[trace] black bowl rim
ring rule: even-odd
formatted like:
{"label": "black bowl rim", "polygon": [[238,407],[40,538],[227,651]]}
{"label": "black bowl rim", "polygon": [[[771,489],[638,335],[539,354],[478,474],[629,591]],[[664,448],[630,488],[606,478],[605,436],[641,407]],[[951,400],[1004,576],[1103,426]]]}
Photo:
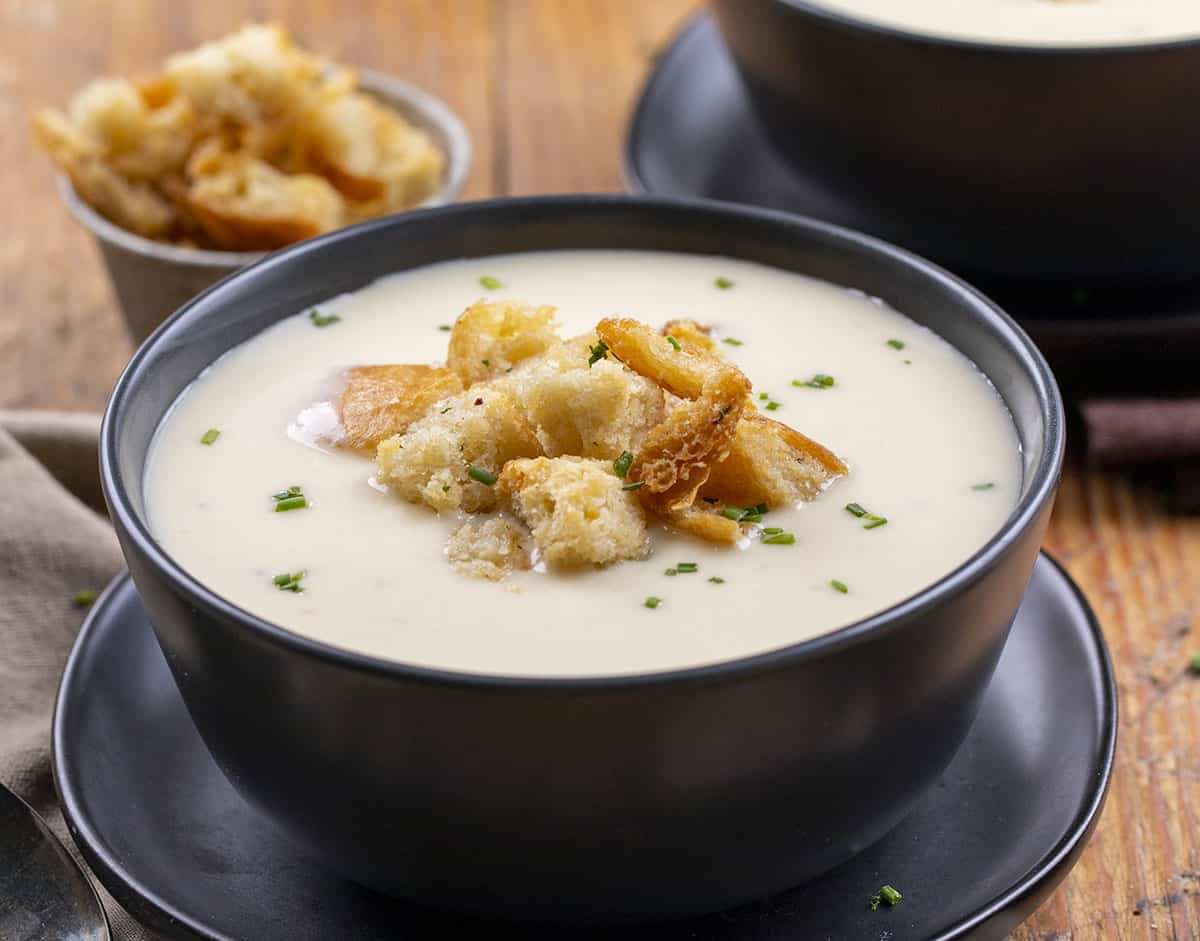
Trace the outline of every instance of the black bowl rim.
{"label": "black bowl rim", "polygon": [[[99,447],[101,484],[113,521],[140,554],[195,607],[215,617],[238,623],[272,645],[348,668],[423,683],[469,687],[530,688],[568,693],[605,689],[623,690],[654,685],[718,681],[732,674],[771,670],[793,660],[823,655],[895,629],[984,577],[1033,525],[1056,493],[1065,454],[1064,408],[1058,387],[1042,354],[1013,319],[981,293],[951,273],[912,253],[873,237],[807,217],[709,200],[683,200],[612,194],[575,194],[492,199],[424,209],[364,222],[282,249],[220,280],[170,315],[138,348],[116,382],[103,417]],[[697,224],[717,225],[726,220],[756,220],[778,230],[781,237],[796,232],[834,246],[891,260],[950,291],[1000,338],[1021,362],[1034,387],[1043,423],[1042,456],[1028,478],[1028,488],[997,532],[957,567],[903,600],[868,617],[805,640],[747,656],[678,669],[630,674],[522,676],[468,672],[423,666],[352,651],[296,633],[245,610],[205,586],[165,551],[131,505],[128,489],[118,467],[117,423],[126,396],[137,375],[152,364],[157,352],[184,316],[232,282],[258,270],[285,265],[320,253],[328,243],[368,237],[394,227],[418,225],[428,216],[472,216],[542,209],[586,211],[621,208],[694,214]]]}
{"label": "black bowl rim", "polygon": [[1062,56],[1087,58],[1106,55],[1131,55],[1141,53],[1153,53],[1200,45],[1200,36],[1187,36],[1175,39],[1103,44],[1026,44],[1010,41],[991,41],[928,33],[875,21],[823,6],[820,0],[768,0],[806,15],[846,28],[912,44],[948,47],[961,50],[1004,55]]}

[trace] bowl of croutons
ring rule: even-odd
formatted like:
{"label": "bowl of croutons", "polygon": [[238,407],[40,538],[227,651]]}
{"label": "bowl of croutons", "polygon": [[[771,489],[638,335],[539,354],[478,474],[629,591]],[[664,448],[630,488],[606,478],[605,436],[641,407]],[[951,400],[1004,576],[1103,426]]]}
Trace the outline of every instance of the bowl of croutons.
{"label": "bowl of croutons", "polygon": [[149,79],[97,79],[76,94],[65,113],[49,108],[34,115],[34,136],[62,172],[58,189],[73,214],[95,237],[132,337],[140,343],[174,309],[224,276],[278,248],[370,218],[453,201],[465,183],[471,160],[470,138],[460,119],[439,99],[409,83],[382,73],[338,67],[298,46],[282,26],[252,24],[231,35],[172,56]]}

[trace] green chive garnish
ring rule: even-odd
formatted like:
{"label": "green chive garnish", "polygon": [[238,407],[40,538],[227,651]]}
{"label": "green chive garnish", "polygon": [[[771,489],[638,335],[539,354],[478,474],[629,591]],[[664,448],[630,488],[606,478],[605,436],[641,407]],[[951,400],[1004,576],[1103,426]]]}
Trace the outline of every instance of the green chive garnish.
{"label": "green chive garnish", "polygon": [[996,484],[993,482],[984,482],[973,485],[971,489],[975,491],[987,491],[995,488]]}
{"label": "green chive garnish", "polygon": [[679,573],[684,574],[690,574],[698,572],[698,564],[691,562],[682,562],[677,564],[676,568]]}
{"label": "green chive garnish", "polygon": [[619,457],[613,461],[613,469],[617,476],[621,478],[625,478],[629,470],[633,460],[633,456],[631,452],[627,451],[623,451]]}
{"label": "green chive garnish", "polygon": [[497,482],[497,476],[489,471],[471,464],[468,469],[468,476],[472,479],[484,485],[491,486]]}
{"label": "green chive garnish", "polygon": [[864,529],[869,530],[877,528],[886,525],[888,522],[887,518],[869,514],[866,518],[869,520],[863,527]]}
{"label": "green chive garnish", "polygon": [[906,344],[904,342],[897,339],[887,339],[887,345],[893,349],[898,350],[903,350]]}
{"label": "green chive garnish", "polygon": [[764,502],[753,507],[743,508],[733,506],[725,507],[722,511],[722,515],[737,522],[747,522],[754,523],[761,522],[763,514],[767,513],[767,506]]}
{"label": "green chive garnish", "polygon": [[86,589],[77,592],[72,599],[72,603],[77,607],[83,608],[89,606],[96,601],[98,594],[96,590]]}
{"label": "green chive garnish", "polygon": [[741,341],[731,337],[727,337],[722,340],[723,344],[724,343],[731,346],[738,347],[745,344]]}
{"label": "green chive garnish", "polygon": [[304,587],[300,584],[306,573],[303,571],[292,573],[282,573],[273,577],[272,581],[274,585],[282,591],[287,591],[295,593],[299,593],[305,591]]}
{"label": "green chive garnish", "polygon": [[440,414],[445,414],[452,410],[452,406],[447,406],[447,407],[441,410],[440,409]]}
{"label": "green chive garnish", "polygon": [[485,367],[490,367],[490,361],[487,359],[482,359],[481,362]]}
{"label": "green chive garnish", "polygon": [[772,535],[784,532],[783,528],[777,527],[767,527],[763,529],[764,533],[768,535]]}
{"label": "green chive garnish", "polygon": [[448,332],[452,330],[452,326],[447,324],[442,324],[437,327],[438,331]]}
{"label": "green chive garnish", "polygon": [[590,356],[588,362],[590,368],[597,362],[605,358],[609,348],[603,340],[599,340],[595,346],[589,347]]}
{"label": "green chive garnish", "polygon": [[204,445],[211,445],[220,437],[220,430],[213,428],[209,428],[203,435],[199,441]]}
{"label": "green chive garnish", "polygon": [[629,483],[622,486],[622,491],[635,491],[641,489],[644,485],[644,481],[637,482]]}
{"label": "green chive garnish", "polygon": [[765,544],[789,545],[794,544],[795,540],[794,534],[785,532],[778,532],[763,536],[761,541]]}
{"label": "green chive garnish", "polygon": [[312,324],[317,327],[325,327],[340,321],[340,316],[333,314],[324,314],[320,313],[319,309],[315,308],[309,312],[309,317]]}
{"label": "green chive garnish", "polygon": [[781,406],[779,402],[775,401],[768,401],[765,406],[765,410],[769,411],[773,411],[778,410]]}
{"label": "green chive garnish", "polygon": [[1196,675],[1200,675],[1200,652],[1193,654],[1189,663],[1189,668],[1190,672]]}
{"label": "green chive garnish", "polygon": [[725,583],[725,579],[719,576],[713,576],[708,579],[708,582],[715,584],[721,584]]}
{"label": "green chive garnish", "polygon": [[907,365],[912,365],[912,360],[910,359],[904,359],[902,362]]}
{"label": "green chive garnish", "polygon": [[662,602],[661,598],[653,596],[648,596],[644,602],[644,607],[651,609],[656,609]]}
{"label": "green chive garnish", "polygon": [[769,394],[765,392],[759,394],[758,399],[764,401],[769,399]]}
{"label": "green chive garnish", "polygon": [[881,905],[894,906],[902,899],[902,894],[892,886],[884,884],[881,888],[878,893],[872,896],[870,900],[870,907],[872,911],[878,910]]}
{"label": "green chive garnish", "polygon": [[860,518],[867,515],[867,510],[857,503],[850,503],[845,506],[845,510],[854,516]]}
{"label": "green chive garnish", "polygon": [[728,278],[721,276],[723,277],[717,277],[714,282],[715,286],[719,289],[726,290],[734,286],[734,282]]}
{"label": "green chive garnish", "polygon": [[479,282],[481,286],[488,290],[497,290],[505,286],[499,280],[493,277],[484,275],[479,278]]}
{"label": "green chive garnish", "polygon": [[274,511],[281,512],[308,507],[308,503],[306,498],[303,494],[300,486],[294,485],[284,490],[271,495],[275,502]]}
{"label": "green chive garnish", "polygon": [[832,579],[829,584],[836,591],[843,594],[847,594],[849,590],[847,585],[839,580],[835,579]]}
{"label": "green chive garnish", "polygon": [[681,351],[682,348],[678,341],[672,336],[668,335],[666,338],[676,352]]}
{"label": "green chive garnish", "polygon": [[793,380],[791,384],[796,387],[803,387],[819,389],[825,389],[833,387],[836,383],[834,377],[824,374],[816,374],[808,380]]}
{"label": "green chive garnish", "polygon": [[677,576],[679,573],[676,568],[672,567],[665,570],[663,575],[670,576]]}

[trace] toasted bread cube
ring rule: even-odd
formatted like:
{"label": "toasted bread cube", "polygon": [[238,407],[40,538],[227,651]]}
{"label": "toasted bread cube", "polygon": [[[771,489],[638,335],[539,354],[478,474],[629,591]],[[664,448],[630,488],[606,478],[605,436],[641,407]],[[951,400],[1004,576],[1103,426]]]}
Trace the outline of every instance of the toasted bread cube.
{"label": "toasted bread cube", "polygon": [[447,366],[459,374],[465,386],[504,374],[521,361],[542,353],[559,342],[554,318],[555,308],[511,302],[488,302],[480,301],[467,308],[453,326],[448,347]]}
{"label": "toasted bread cube", "polygon": [[439,187],[445,159],[425,132],[414,127],[398,114],[362,93],[350,93],[326,99],[315,109],[309,121],[310,155],[320,170],[347,199],[361,202],[375,215],[402,210],[420,203]]}
{"label": "toasted bread cube", "polygon": [[500,515],[482,519],[469,520],[453,532],[447,541],[447,557],[453,567],[463,575],[495,581],[502,580],[513,571],[530,568],[529,549],[525,546],[529,536],[523,526],[507,516]]}
{"label": "toasted bread cube", "polygon": [[615,475],[609,462],[570,457],[511,460],[500,475],[499,488],[510,501],[517,516],[530,527],[537,552],[550,564],[562,567],[608,564],[619,560],[642,558],[649,549],[644,516],[635,494],[622,489],[624,481]]}
{"label": "toasted bread cube", "polygon": [[346,384],[339,398],[339,414],[344,433],[338,443],[344,447],[357,450],[374,450],[382,440],[405,431],[437,402],[462,391],[462,384],[457,375],[448,369],[423,365],[379,365],[354,367],[346,372]]}
{"label": "toasted bread cube", "polygon": [[201,111],[241,125],[263,124],[287,115],[298,114],[307,108],[323,68],[322,61],[296,47],[287,31],[278,24],[252,24],[231,35],[168,58],[164,72]]}
{"label": "toasted bread cube", "polygon": [[472,478],[470,467],[495,475],[511,459],[541,455],[541,446],[514,400],[499,390],[482,389],[465,392],[440,402],[402,434],[381,441],[376,452],[377,479],[409,502],[423,503],[442,513],[461,509],[471,513],[494,509],[498,501],[496,488]]}
{"label": "toasted bread cube", "polygon": [[764,501],[770,507],[781,507],[812,500],[834,480],[848,472],[847,466],[829,450],[789,427],[748,409],[738,427],[730,453],[724,460],[714,465],[700,494],[731,505],[752,506]]}
{"label": "toasted bread cube", "polygon": [[510,376],[515,395],[524,408],[546,454],[552,457],[566,454],[612,460],[627,450],[634,451],[649,429],[661,421],[665,413],[663,392],[658,386],[612,359],[602,359],[589,366],[588,339],[593,345],[597,339],[593,335],[559,345]]}
{"label": "toasted bread cube", "polygon": [[286,175],[269,164],[243,153],[227,151],[215,140],[199,147],[188,163],[187,172],[192,181],[187,193],[188,205],[209,237],[221,248],[246,251],[269,250],[337,228],[343,222],[344,204],[339,193],[323,178],[309,174]]}

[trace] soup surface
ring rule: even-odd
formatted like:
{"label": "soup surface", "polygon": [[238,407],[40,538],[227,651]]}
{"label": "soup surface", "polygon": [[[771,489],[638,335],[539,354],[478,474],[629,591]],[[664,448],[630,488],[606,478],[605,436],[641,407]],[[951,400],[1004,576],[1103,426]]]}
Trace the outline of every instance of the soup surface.
{"label": "soup surface", "polygon": [[[145,484],[151,527],[167,551],[198,579],[239,606],[301,634],[347,649],[419,665],[505,675],[575,676],[648,672],[715,662],[778,648],[835,629],[901,601],[957,567],[997,531],[1015,504],[1021,481],[1019,444],[1011,418],[993,387],[967,359],[932,332],[860,293],[761,265],[717,257],[617,251],[569,251],[458,260],[391,276],[319,306],[323,315],[341,318],[318,329],[306,310],[278,323],[221,358],[186,389],[156,434]],[[288,428],[342,367],[366,363],[427,363],[445,358],[448,323],[482,295],[556,305],[563,337],[584,333],[606,315],[628,315],[656,326],[684,315],[713,326],[722,353],[744,371],[777,417],[834,450],[851,469],[811,503],[771,510],[762,524],[795,533],[794,544],[765,544],[752,526],[736,548],[714,546],[651,521],[649,557],[585,571],[519,571],[500,583],[467,578],[447,564],[443,545],[457,521],[372,486],[375,465],[369,458],[303,443]],[[270,495],[300,484],[311,505],[299,512],[272,512]],[[305,571],[304,592],[279,590],[273,575]],[[845,508],[853,502],[889,522],[871,529]],[[698,571],[667,575],[679,562],[694,562]],[[833,386],[807,385],[815,374],[833,377]],[[481,276],[504,284],[493,291],[481,288]],[[201,443],[209,428],[220,431],[216,441]]]}
{"label": "soup surface", "polygon": [[977,41],[1034,45],[1109,45],[1200,38],[1200,4],[1193,0],[808,0],[812,5],[826,7],[849,16],[861,18],[909,31]]}

